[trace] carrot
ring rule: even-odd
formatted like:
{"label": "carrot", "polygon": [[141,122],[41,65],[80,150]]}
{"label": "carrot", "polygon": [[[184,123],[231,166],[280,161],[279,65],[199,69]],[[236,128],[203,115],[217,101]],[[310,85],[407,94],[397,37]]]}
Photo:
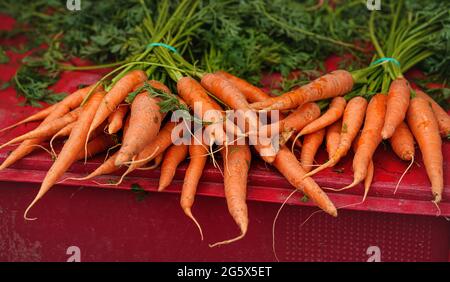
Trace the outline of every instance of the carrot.
{"label": "carrot", "polygon": [[[124,134],[123,143],[119,151],[119,154],[116,159],[116,166],[120,166],[124,163],[129,161],[136,155],[157,136],[160,128],[163,116],[162,116],[158,102],[159,100],[150,96],[150,93],[142,92],[136,96],[132,103],[130,111],[130,121],[128,130],[126,136]],[[158,86],[152,80],[147,82],[153,87]]]}
{"label": "carrot", "polygon": [[330,160],[332,157],[335,153],[339,145],[340,137],[340,132],[342,127],[342,123],[340,119],[331,125],[327,127],[325,140],[326,138],[326,149]]}
{"label": "carrot", "polygon": [[383,139],[387,139],[391,137],[397,127],[405,118],[409,103],[410,97],[410,89],[409,84],[407,80],[403,78],[396,78],[391,84],[389,89],[388,98],[386,106],[386,114],[383,128],[381,134]]}
{"label": "carrot", "polygon": [[446,111],[437,103],[429,96],[424,92],[418,89],[416,89],[416,94],[417,96],[426,100],[430,103],[437,120],[441,136],[445,138],[448,138],[450,134],[450,117]]}
{"label": "carrot", "polygon": [[161,173],[160,175],[158,191],[163,191],[171,183],[176,171],[176,169],[181,162],[187,157],[188,151],[188,145],[180,144],[182,145],[173,145],[169,148],[168,148],[161,166]]}
{"label": "carrot", "polygon": [[23,124],[30,122],[32,122],[42,120],[44,119],[56,108],[57,104],[54,104],[20,121],[16,123],[4,128],[0,130],[0,133],[16,127]]}
{"label": "carrot", "polygon": [[248,217],[248,210],[246,202],[247,189],[248,173],[251,161],[251,153],[248,145],[229,145],[228,150],[228,155],[226,150],[221,150],[224,161],[224,186],[225,196],[229,212],[240,229],[241,234],[235,238],[210,245],[212,247],[231,243],[241,239],[247,234],[249,220]]}
{"label": "carrot", "polygon": [[350,188],[355,186],[367,177],[367,169],[374,153],[376,149],[381,142],[382,141],[381,132],[384,122],[384,118],[386,111],[387,96],[384,94],[377,94],[372,97],[367,108],[365,123],[362,131],[357,150],[354,157],[353,162],[354,179],[352,183],[344,188]]}
{"label": "carrot", "polygon": [[108,117],[117,107],[121,103],[122,103],[135,86],[143,82],[147,79],[145,72],[138,70],[133,70],[128,73],[123,77],[115,83],[115,84],[111,89],[105,96],[95,115],[88,133],[88,137],[91,132],[103,123]]}
{"label": "carrot", "polygon": [[127,113],[129,109],[128,105],[119,105],[117,109],[108,117],[108,124],[109,122],[108,129],[108,133],[110,134],[114,134],[118,132],[122,127],[124,118]]}
{"label": "carrot", "polygon": [[311,176],[325,169],[333,166],[337,164],[342,157],[346,155],[351,148],[352,143],[359,131],[363,123],[368,102],[364,98],[360,97],[353,97],[348,103],[343,114],[342,125],[340,136],[339,144],[334,155],[325,163],[318,167],[312,171],[306,174],[306,176]]}
{"label": "carrot", "polygon": [[[44,120],[39,127],[51,121],[59,118],[63,116],[71,110],[77,108],[81,103],[84,98],[91,90],[93,86],[89,86],[78,90],[74,92],[70,95],[65,98],[57,104],[53,110]],[[35,138],[33,139],[25,140],[10,154],[0,167],[0,171],[1,170],[10,166],[19,160],[32,152],[45,138]],[[99,91],[103,89],[101,86],[95,89],[95,91]]]}
{"label": "carrot", "polygon": [[310,171],[313,164],[314,158],[319,148],[323,141],[325,134],[325,128],[320,130],[312,133],[305,136],[303,141],[300,159],[301,164],[305,172],[309,172]]}
{"label": "carrot", "polygon": [[327,213],[335,217],[337,216],[337,210],[334,205],[328,197],[317,184],[312,178],[308,177],[304,178],[305,172],[302,166],[298,161],[293,153],[288,149],[284,146],[282,146],[276,157],[276,158],[273,164],[278,170],[289,182],[292,185],[297,189],[301,191],[305,194],[317,204],[319,208],[323,210]]}
{"label": "carrot", "polygon": [[332,124],[342,117],[346,106],[346,100],[342,97],[335,97],[331,102],[329,107],[327,111],[319,118],[315,120],[307,125],[299,132],[299,137],[319,130],[328,126]]}
{"label": "carrot", "polygon": [[67,125],[77,120],[82,109],[78,108],[73,111],[68,113],[60,118],[47,122],[41,125],[35,129],[29,132],[15,138],[0,146],[0,149],[15,143],[21,142],[28,139],[38,138],[49,137],[57,132]]}
{"label": "carrot", "polygon": [[409,128],[405,122],[402,122],[396,129],[393,135],[389,140],[392,148],[396,155],[401,159],[407,161],[411,161],[414,156],[415,149],[414,148],[414,138]]}
{"label": "carrot", "polygon": [[193,215],[191,210],[193,205],[198,184],[202,174],[205,164],[206,164],[208,151],[207,150],[208,147],[203,144],[190,144],[189,149],[190,161],[185,173],[184,182],[182,187],[180,203],[181,207],[186,215],[195,223],[199,230],[202,241],[203,239],[203,233],[201,228],[199,224]]}
{"label": "carrot", "polygon": [[98,136],[88,143],[87,148],[87,154],[85,150],[83,150],[79,151],[78,156],[77,154],[76,160],[81,160],[85,158],[85,157],[90,158],[102,152],[106,151],[110,147],[115,145],[115,141],[114,140],[111,136],[105,134],[101,134],[103,135]]}
{"label": "carrot", "polygon": [[407,122],[418,144],[421,151],[424,164],[431,183],[431,188],[434,199],[433,202],[437,204],[441,201],[443,188],[443,166],[442,143],[439,133],[439,128],[437,120],[430,105],[429,101],[419,97],[411,99],[407,115]]}
{"label": "carrot", "polygon": [[270,98],[270,96],[259,88],[242,79],[224,71],[218,71],[214,73],[225,78],[233,84],[245,97],[247,101],[251,103],[263,101],[266,99]]}
{"label": "carrot", "polygon": [[45,177],[38,193],[35,198],[25,211],[24,218],[27,219],[27,213],[34,205],[56,182],[60,178],[76,159],[78,152],[82,150],[84,144],[88,137],[87,133],[96,112],[104,96],[104,92],[96,92],[89,100],[89,102],[83,107],[83,111],[80,116],[61,152]]}
{"label": "carrot", "polygon": [[[372,159],[371,159],[368,166],[367,171],[367,175],[365,179],[364,180],[364,193],[362,201],[363,203],[367,197],[369,191],[373,180],[374,174],[374,164]],[[360,134],[358,134],[353,143],[353,147],[355,154],[357,150],[359,145]]]}
{"label": "carrot", "polygon": [[271,98],[264,101],[251,104],[251,107],[255,109],[276,110],[286,110],[295,108],[307,102],[311,102],[343,95],[350,91],[353,87],[354,82],[353,79],[352,74],[344,70],[336,70],[315,80],[310,83],[286,93],[280,96]]}
{"label": "carrot", "polygon": [[[215,74],[205,74],[201,80],[201,85],[228,106],[235,110],[240,110],[244,112],[247,130],[249,131],[243,130],[245,132],[257,132],[257,130],[261,125],[256,116],[252,111],[244,95],[230,82],[222,76]],[[255,148],[263,159],[264,160],[269,163],[273,162],[276,155],[276,151],[272,144],[266,145],[261,144],[259,137],[256,141]]]}

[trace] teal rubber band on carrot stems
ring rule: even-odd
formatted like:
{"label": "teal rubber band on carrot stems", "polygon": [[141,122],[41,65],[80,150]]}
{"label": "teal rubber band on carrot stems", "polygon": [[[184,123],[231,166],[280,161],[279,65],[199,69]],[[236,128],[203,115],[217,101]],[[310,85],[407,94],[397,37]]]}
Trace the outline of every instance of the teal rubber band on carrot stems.
{"label": "teal rubber band on carrot stems", "polygon": [[388,61],[386,62],[391,62],[395,64],[400,67],[401,65],[399,61],[394,58],[388,57],[385,57],[381,58],[377,60],[370,64],[373,65],[374,65],[382,63]]}
{"label": "teal rubber band on carrot stems", "polygon": [[175,53],[178,53],[177,49],[174,47],[164,43],[156,42],[152,42],[154,43],[151,43],[147,45],[147,49],[153,47],[163,47]]}

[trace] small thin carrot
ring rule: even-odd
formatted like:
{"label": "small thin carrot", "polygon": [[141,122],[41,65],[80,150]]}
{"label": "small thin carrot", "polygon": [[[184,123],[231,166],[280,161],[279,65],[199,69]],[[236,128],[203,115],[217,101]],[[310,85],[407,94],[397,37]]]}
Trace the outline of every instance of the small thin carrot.
{"label": "small thin carrot", "polygon": [[54,104],[22,120],[0,130],[0,133],[11,129],[23,124],[31,122],[38,121],[45,119],[56,107],[58,105]]}
{"label": "small thin carrot", "polygon": [[346,105],[346,101],[342,96],[333,98],[327,111],[321,116],[317,119],[305,126],[299,133],[300,136],[302,136],[319,130],[328,126],[332,124],[341,118],[344,112]]}
{"label": "small thin carrot", "polygon": [[305,172],[309,172],[311,170],[314,160],[314,158],[316,154],[324,139],[325,133],[325,129],[321,129],[321,130],[305,135],[303,141],[300,159],[300,162]]}
{"label": "small thin carrot", "polygon": [[450,135],[450,117],[448,113],[435,101],[428,95],[424,92],[418,89],[416,89],[416,95],[421,98],[425,99],[430,102],[432,108],[437,120],[441,136],[444,138],[448,138]]}
{"label": "small thin carrot", "polygon": [[161,172],[159,182],[158,191],[163,191],[171,183],[176,171],[176,169],[181,162],[186,159],[188,152],[188,146],[184,144],[174,145],[168,148],[161,166]]}
{"label": "small thin carrot", "polygon": [[251,158],[251,152],[248,145],[229,145],[228,150],[222,150],[222,157],[224,160],[224,186],[225,196],[229,212],[240,229],[241,234],[235,238],[208,245],[211,247],[232,243],[243,238],[247,233],[249,221],[248,216],[248,210],[246,202],[247,190],[248,172],[250,168]]}
{"label": "small thin carrot", "polygon": [[87,138],[88,131],[94,116],[94,114],[97,110],[104,96],[104,92],[96,92],[89,100],[87,104],[83,108],[83,110],[77,122],[57,159],[47,173],[46,177],[45,177],[38,193],[35,198],[25,211],[24,218],[27,219],[27,213],[34,205],[48,191],[76,160],[77,153],[82,150],[84,143]]}
{"label": "small thin carrot", "polygon": [[325,211],[327,213],[335,217],[337,216],[337,209],[331,201],[326,194],[317,184],[312,178],[308,177],[304,178],[305,172],[302,166],[298,161],[294,154],[288,149],[284,146],[282,146],[273,164],[277,169],[289,182],[292,185],[297,189],[301,191],[305,194],[316,203],[318,207]]}
{"label": "small thin carrot", "polygon": [[403,160],[407,161],[411,161],[414,156],[415,151],[414,146],[414,138],[409,128],[405,122],[402,122],[396,129],[389,141],[393,150],[398,157]]}
{"label": "small thin carrot", "polygon": [[[367,175],[365,179],[364,180],[364,193],[363,198],[361,202],[362,204],[366,199],[368,194],[372,183],[373,182],[374,172],[374,164],[372,159],[371,159],[368,166],[367,171]],[[356,154],[356,152],[357,150],[360,143],[359,144],[360,133],[355,139],[353,143],[353,149]]]}
{"label": "small thin carrot", "polygon": [[195,223],[199,230],[201,236],[201,240],[203,240],[203,233],[201,228],[198,222],[195,218],[192,213],[192,207],[194,203],[195,196],[200,179],[207,160],[208,151],[207,150],[208,147],[203,144],[190,144],[189,147],[189,151],[190,159],[188,167],[186,170],[184,181],[181,193],[180,205],[186,215]]}
{"label": "small thin carrot", "polygon": [[364,121],[365,114],[367,106],[367,100],[358,96],[353,98],[348,102],[345,110],[343,115],[342,124],[339,143],[338,147],[334,155],[325,163],[310,172],[305,175],[307,176],[311,176],[327,168],[332,167],[338,163],[340,159],[346,155],[351,148],[352,143],[359,131]]}
{"label": "small thin carrot", "polygon": [[108,133],[110,134],[114,134],[116,133],[122,128],[124,119],[129,109],[129,106],[125,104],[121,104],[123,105],[119,105],[117,109],[108,117]]}
{"label": "small thin carrot", "polygon": [[90,158],[100,153],[105,151],[112,146],[116,145],[115,144],[114,137],[113,139],[110,135],[102,134],[101,135],[93,139],[92,141],[88,142],[87,148],[87,152],[84,150],[79,151],[78,156],[77,154],[76,160],[81,160],[85,158],[85,157]]}
{"label": "small thin carrot", "polygon": [[271,98],[264,101],[251,104],[251,107],[255,109],[276,110],[284,110],[293,109],[307,102],[311,102],[343,95],[349,92],[353,87],[354,81],[351,73],[344,70],[337,70],[320,77],[310,83],[286,93],[285,93],[280,96]]}
{"label": "small thin carrot", "polygon": [[410,87],[408,82],[405,78],[401,77],[394,80],[391,84],[389,89],[388,98],[386,106],[386,114],[384,123],[383,128],[381,134],[383,139],[388,139],[394,134],[395,130],[400,123],[402,123],[405,118],[409,103],[410,99]]}
{"label": "small thin carrot", "polygon": [[327,127],[325,141],[326,139],[326,149],[330,160],[332,157],[336,152],[339,145],[341,128],[342,128],[342,121],[338,120],[331,125]]}
{"label": "small thin carrot", "polygon": [[439,128],[437,120],[430,105],[430,102],[420,97],[411,99],[409,108],[407,114],[407,122],[417,142],[422,153],[423,162],[432,186],[433,202],[437,204],[441,201],[444,186],[443,173],[442,141],[439,132]]}

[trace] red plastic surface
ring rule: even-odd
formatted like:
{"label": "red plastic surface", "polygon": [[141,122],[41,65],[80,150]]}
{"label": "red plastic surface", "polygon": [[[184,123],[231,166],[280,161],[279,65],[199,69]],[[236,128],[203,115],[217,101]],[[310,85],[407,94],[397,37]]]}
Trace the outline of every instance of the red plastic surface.
{"label": "red plastic surface", "polygon": [[[21,213],[37,191],[38,186],[52,162],[48,154],[39,149],[10,168],[0,172],[0,210],[1,216],[0,237],[5,243],[0,243],[0,260],[63,260],[66,256],[64,251],[70,244],[89,245],[86,260],[273,260],[271,249],[271,223],[279,205],[270,203],[281,203],[291,191],[289,183],[273,169],[258,160],[253,162],[249,178],[248,194],[251,225],[247,238],[231,246],[210,250],[206,244],[199,244],[197,231],[179,210],[178,195],[186,166],[182,165],[177,171],[175,183],[164,193],[150,193],[148,199],[141,203],[136,202],[131,192],[114,192],[106,190],[130,190],[131,184],[137,183],[146,190],[155,192],[159,171],[142,171],[134,173],[118,186],[99,186],[92,182],[66,181],[63,186],[84,187],[95,187],[95,189],[62,189],[58,186],[51,190],[31,213],[40,219],[35,222],[23,222]],[[364,252],[371,244],[382,249],[382,260],[446,260],[449,255],[449,224],[444,219],[422,215],[436,215],[437,209],[431,202],[430,185],[421,161],[407,174],[395,195],[393,189],[399,177],[407,165],[397,159],[390,149],[380,146],[374,158],[375,166],[375,177],[367,201],[363,204],[345,208],[365,212],[341,211],[338,220],[319,214],[301,229],[300,224],[315,208],[298,207],[312,204],[300,202],[301,194],[292,197],[280,218],[277,229],[280,257],[285,260],[365,260],[368,255]],[[194,211],[204,226],[208,241],[224,239],[224,233],[233,236],[237,231],[226,210],[220,172],[209,164],[202,178]],[[3,127],[28,115],[38,109],[19,106],[12,87],[0,92],[0,126]],[[352,182],[351,156],[347,156],[336,168],[344,169],[344,174],[328,170],[313,177],[321,186],[337,188]],[[72,92],[80,83],[87,84],[99,79],[100,75],[91,72],[66,72],[55,87],[59,91]],[[443,147],[445,187],[443,201],[440,206],[442,216],[450,216],[450,196],[448,160],[450,153],[450,145],[446,141]],[[363,188],[359,187],[339,193],[328,193],[338,207],[360,202]],[[93,170],[102,160],[101,156],[85,164],[75,163],[66,176],[81,176]],[[17,67],[18,55],[7,52],[12,61],[7,65],[0,65],[0,80],[9,80]],[[0,136],[0,144],[36,125],[29,124]],[[120,173],[95,179],[103,183],[118,179]],[[321,164],[327,157],[322,149],[316,160]],[[0,150],[0,161],[4,160],[10,148]],[[11,23],[0,17],[0,27]],[[330,69],[337,58],[331,58],[327,64]]]}

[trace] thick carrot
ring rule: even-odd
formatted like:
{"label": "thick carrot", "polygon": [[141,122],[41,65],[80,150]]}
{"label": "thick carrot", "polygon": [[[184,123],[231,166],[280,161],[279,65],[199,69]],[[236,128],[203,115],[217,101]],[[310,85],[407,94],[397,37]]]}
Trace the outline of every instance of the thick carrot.
{"label": "thick carrot", "polygon": [[[120,166],[124,163],[129,161],[136,155],[157,136],[160,128],[163,116],[161,112],[158,103],[159,100],[150,96],[150,93],[142,92],[136,96],[132,103],[130,111],[130,121],[128,130],[123,139],[123,143],[119,151],[119,154],[116,159],[116,166]],[[154,81],[147,81],[152,87],[157,88],[158,84],[154,83]],[[164,87],[164,89],[159,89],[164,91],[168,87]]]}
{"label": "thick carrot", "polygon": [[29,139],[39,138],[43,138],[53,136],[57,132],[67,125],[77,120],[81,111],[80,107],[66,114],[60,118],[47,122],[39,126],[35,129],[29,132],[15,138],[0,146],[0,149],[13,144]]}
{"label": "thick carrot", "polygon": [[419,97],[425,99],[430,102],[432,108],[437,120],[441,136],[447,139],[450,135],[450,117],[448,113],[436,102],[429,96],[424,92],[418,89],[415,89],[417,97]]}
{"label": "thick carrot", "polygon": [[96,92],[89,100],[87,104],[83,108],[83,110],[78,120],[62,150],[45,177],[38,193],[35,198],[25,211],[24,218],[28,219],[27,214],[37,201],[42,198],[44,194],[48,191],[76,160],[78,152],[82,150],[87,138],[88,131],[94,116],[94,114],[97,110],[104,96],[105,92]]}
{"label": "thick carrot", "polygon": [[337,149],[334,155],[325,163],[310,172],[305,175],[307,176],[311,176],[325,169],[333,166],[337,164],[342,157],[346,155],[351,148],[352,143],[359,131],[363,123],[368,102],[364,98],[360,97],[353,97],[348,103],[345,109],[342,121],[342,126],[340,136],[339,144]]}
{"label": "thick carrot", "polygon": [[158,191],[163,191],[171,183],[176,171],[176,169],[181,162],[186,159],[188,152],[188,146],[183,144],[179,145],[173,145],[169,148],[168,148],[161,166],[161,173],[160,175]]}
{"label": "thick carrot", "polygon": [[435,203],[439,203],[441,201],[444,184],[443,183],[443,166],[442,143],[439,133],[439,129],[437,120],[430,105],[429,101],[419,97],[411,99],[407,115],[407,122],[418,144],[421,151],[424,164],[431,183],[431,188]]}
{"label": "thick carrot", "polygon": [[244,80],[231,74],[224,71],[219,71],[214,74],[216,74],[222,76],[228,80],[238,89],[240,90],[245,97],[248,102],[251,103],[263,101],[266,99],[270,98],[270,96],[259,88]]}
{"label": "thick carrot", "polygon": [[327,111],[321,116],[317,119],[305,126],[299,133],[300,136],[302,136],[319,130],[328,126],[332,124],[341,118],[344,112],[346,105],[346,100],[342,97],[335,97],[331,102],[329,107]]}
{"label": "thick carrot", "polygon": [[388,139],[393,135],[395,130],[400,123],[402,123],[405,118],[409,103],[410,99],[410,88],[409,84],[407,80],[403,78],[396,78],[391,84],[389,90],[387,103],[386,108],[386,114],[384,123],[383,128],[381,134],[383,139]]}
{"label": "thick carrot", "polygon": [[248,210],[246,202],[247,189],[248,173],[251,161],[251,153],[248,145],[229,145],[227,150],[222,150],[222,157],[224,160],[224,186],[225,196],[229,212],[240,229],[241,234],[235,238],[210,245],[212,247],[231,243],[241,239],[247,234],[249,220],[248,217]]}
{"label": "thick carrot", "polygon": [[325,128],[320,130],[312,133],[305,136],[303,141],[300,159],[301,164],[305,172],[309,172],[311,170],[314,160],[314,158],[317,152],[323,141],[325,134]]}
{"label": "thick carrot", "polygon": [[402,122],[396,129],[392,136],[389,140],[392,148],[396,155],[401,159],[407,161],[411,161],[414,156],[415,149],[414,148],[414,138],[409,128],[405,122]]}
{"label": "thick carrot", "polygon": [[20,121],[16,123],[4,128],[0,130],[0,133],[26,123],[35,121],[39,121],[44,119],[56,108],[57,104],[54,104]]}
{"label": "thick carrot", "polygon": [[[58,103],[51,113],[44,119],[40,126],[42,126],[47,123],[51,121],[59,118],[63,116],[80,105],[85,96],[90,92],[93,86],[89,86],[78,90],[74,92],[68,96]],[[1,170],[10,166],[19,160],[32,152],[45,138],[35,138],[33,139],[25,140],[10,154],[0,167],[0,171]],[[99,91],[103,89],[101,86],[97,88],[96,87],[95,91]]]}
{"label": "thick carrot", "polygon": [[284,110],[293,109],[307,102],[311,102],[343,95],[350,91],[353,87],[354,81],[351,73],[344,70],[336,70],[317,79],[308,84],[279,96],[264,101],[251,104],[251,107],[255,109],[278,110]]}
{"label": "thick carrot", "polygon": [[83,160],[85,157],[90,158],[100,153],[105,151],[112,146],[116,145],[115,144],[114,137],[113,139],[110,135],[102,134],[101,135],[95,138],[87,144],[87,154],[84,149],[80,151],[79,152],[76,158],[76,160]]}
{"label": "thick carrot", "polygon": [[365,123],[362,131],[357,150],[354,157],[353,162],[354,179],[353,183],[344,188],[354,187],[367,177],[367,169],[374,153],[376,149],[381,142],[382,141],[381,132],[384,122],[384,118],[386,111],[387,95],[383,94],[376,94],[371,99],[367,108]]}
{"label": "thick carrot", "polygon": [[305,194],[316,203],[318,207],[325,211],[327,213],[335,217],[337,216],[337,210],[334,205],[328,197],[317,184],[312,178],[308,177],[304,178],[305,172],[302,166],[298,161],[293,153],[288,149],[284,146],[282,146],[273,164],[278,170],[289,182],[292,185],[297,189],[301,191]]}
{"label": "thick carrot", "polygon": [[341,120],[338,120],[331,125],[327,127],[326,132],[326,138],[325,136],[326,142],[326,149],[330,160],[332,157],[335,153],[339,145],[341,128],[342,128],[342,124]]}
{"label": "thick carrot", "polygon": [[203,241],[203,233],[201,228],[199,224],[193,215],[191,210],[194,203],[195,196],[197,189],[197,187],[207,160],[208,153],[207,146],[203,144],[190,144],[189,147],[190,162],[186,171],[181,193],[180,205],[184,212],[188,217],[194,221],[200,232],[201,238]]}
{"label": "thick carrot", "polygon": [[108,117],[108,124],[109,122],[108,129],[108,133],[110,134],[114,134],[116,133],[122,128],[124,119],[129,109],[129,105],[121,104],[123,105],[119,105],[117,109]]}
{"label": "thick carrot", "polygon": [[138,70],[133,70],[128,73],[123,77],[115,83],[115,84],[111,89],[105,96],[95,115],[90,128],[88,136],[89,136],[91,132],[103,123],[108,117],[117,107],[118,105],[122,103],[135,86],[143,82],[147,79],[145,72]]}

